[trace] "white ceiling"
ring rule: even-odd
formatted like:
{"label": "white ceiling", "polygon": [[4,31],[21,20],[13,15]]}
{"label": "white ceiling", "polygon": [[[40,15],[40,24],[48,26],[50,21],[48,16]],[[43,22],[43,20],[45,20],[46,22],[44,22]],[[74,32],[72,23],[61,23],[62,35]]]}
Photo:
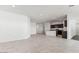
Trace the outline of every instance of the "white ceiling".
{"label": "white ceiling", "polygon": [[17,5],[14,7],[13,7],[10,5],[5,5],[7,6],[3,5],[5,6],[0,5],[0,10],[9,11],[10,12],[22,14],[30,17],[32,21],[36,22],[40,23],[38,22],[43,22],[51,20],[55,20],[57,18],[67,14],[67,13],[69,6],[65,5]]}

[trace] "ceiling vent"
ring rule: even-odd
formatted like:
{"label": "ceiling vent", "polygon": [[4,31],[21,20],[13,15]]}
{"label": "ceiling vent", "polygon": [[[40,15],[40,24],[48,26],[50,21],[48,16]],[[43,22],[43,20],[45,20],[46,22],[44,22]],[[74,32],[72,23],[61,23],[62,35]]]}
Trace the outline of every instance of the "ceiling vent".
{"label": "ceiling vent", "polygon": [[72,7],[76,5],[74,5],[69,5],[69,7]]}

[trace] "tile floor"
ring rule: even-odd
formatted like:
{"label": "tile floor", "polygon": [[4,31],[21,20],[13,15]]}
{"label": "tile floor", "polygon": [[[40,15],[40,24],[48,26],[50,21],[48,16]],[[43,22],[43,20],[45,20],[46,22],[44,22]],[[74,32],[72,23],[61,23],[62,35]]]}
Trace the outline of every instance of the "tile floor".
{"label": "tile floor", "polygon": [[38,35],[33,35],[28,39],[19,40],[10,42],[2,43],[0,43],[0,52],[3,53],[71,53],[69,52],[74,53],[78,53],[79,51],[79,41],[73,40],[69,40],[58,37],[54,37],[42,35],[40,34],[41,35],[36,34]]}

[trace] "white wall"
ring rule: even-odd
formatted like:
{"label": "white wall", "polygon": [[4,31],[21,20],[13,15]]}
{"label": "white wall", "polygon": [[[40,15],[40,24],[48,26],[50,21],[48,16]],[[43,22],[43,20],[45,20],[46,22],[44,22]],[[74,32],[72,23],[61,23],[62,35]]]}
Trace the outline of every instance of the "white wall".
{"label": "white wall", "polygon": [[4,42],[17,40],[26,39],[29,37],[30,37],[31,33],[30,28],[30,19],[26,16],[21,15],[13,13],[6,12],[4,11],[0,11],[0,42]]}
{"label": "white wall", "polygon": [[69,15],[68,24],[68,39],[70,39],[74,36],[76,35],[76,19],[73,18],[73,20]]}
{"label": "white wall", "polygon": [[32,30],[31,34],[36,34],[36,23],[32,22],[31,23],[31,32]]}
{"label": "white wall", "polygon": [[78,7],[76,6],[72,7],[69,9],[67,20],[68,20],[68,39],[70,39],[75,35],[77,35],[77,24],[78,20],[77,20],[79,16],[79,12],[78,14],[79,10],[79,5]]}
{"label": "white wall", "polygon": [[44,24],[45,28],[45,31],[50,31],[50,23],[46,23]]}
{"label": "white wall", "polygon": [[36,29],[37,33],[41,33],[39,34],[44,33],[44,27],[42,23],[40,23],[36,24],[37,28]]}
{"label": "white wall", "polygon": [[79,18],[76,25],[76,32],[78,36],[79,34]]}

